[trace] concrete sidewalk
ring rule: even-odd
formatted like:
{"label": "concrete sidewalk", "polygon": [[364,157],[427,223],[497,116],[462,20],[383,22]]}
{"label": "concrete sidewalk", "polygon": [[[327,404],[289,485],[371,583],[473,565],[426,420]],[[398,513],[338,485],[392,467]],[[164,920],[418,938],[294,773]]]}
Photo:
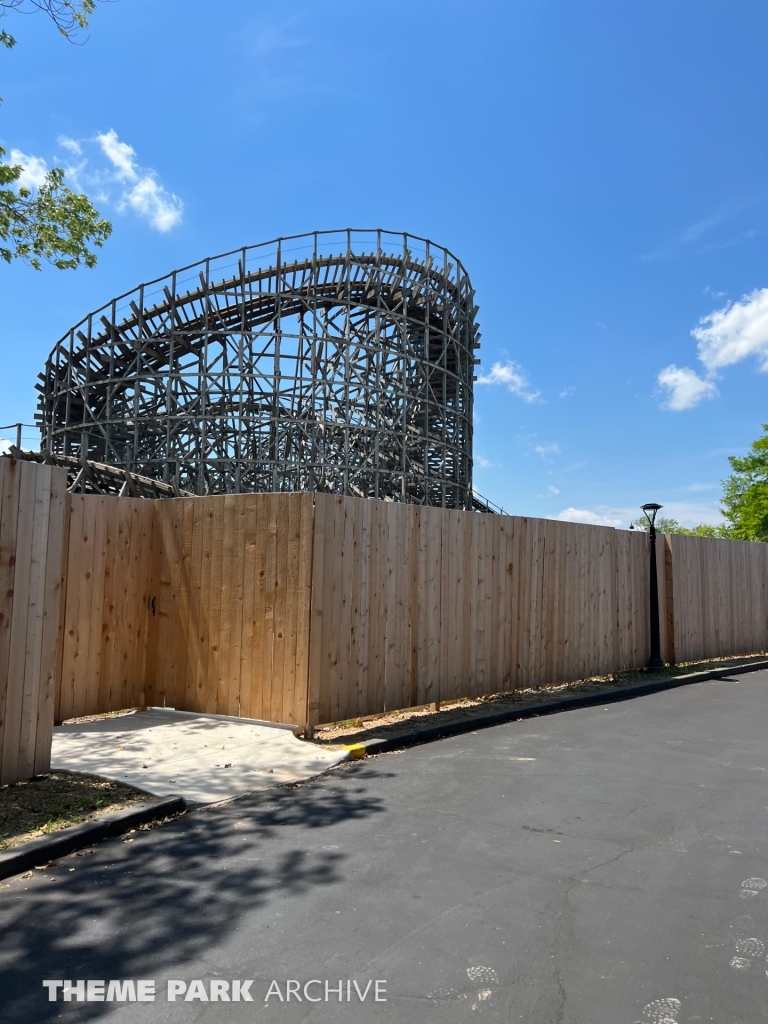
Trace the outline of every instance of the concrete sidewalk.
{"label": "concrete sidewalk", "polygon": [[319,749],[296,738],[291,727],[245,719],[203,715],[153,708],[143,712],[54,728],[51,768],[101,776],[119,781],[156,796],[179,795],[190,804],[209,804],[314,776],[348,758],[348,751]]}

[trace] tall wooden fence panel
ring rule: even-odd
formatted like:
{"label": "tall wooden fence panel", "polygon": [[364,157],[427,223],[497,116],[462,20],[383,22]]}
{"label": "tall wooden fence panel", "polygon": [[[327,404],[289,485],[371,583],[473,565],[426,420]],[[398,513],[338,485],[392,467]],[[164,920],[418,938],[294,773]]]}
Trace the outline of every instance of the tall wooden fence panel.
{"label": "tall wooden fence panel", "polygon": [[484,515],[318,494],[315,498],[315,526],[309,690],[310,721],[330,721],[431,702],[564,681],[639,666],[648,656],[648,540],[644,534],[536,519]]}
{"label": "tall wooden fence panel", "polygon": [[63,625],[56,703],[56,721],[145,704],[143,696],[150,614],[153,527],[155,502],[147,500],[71,494]]}
{"label": "tall wooden fence panel", "polygon": [[667,652],[668,660],[682,662],[721,656],[762,652],[768,648],[768,544],[693,537],[682,535],[669,535],[665,538],[672,575],[672,619],[674,624],[673,649]]}
{"label": "tall wooden fence panel", "polygon": [[[645,533],[526,518],[487,515],[307,493],[241,495],[152,501],[72,496],[56,708],[56,719],[147,704],[301,724],[337,720],[438,701],[561,682],[643,666],[649,656],[648,539]],[[765,650],[768,546],[676,536],[657,539],[662,655],[669,661]]]}
{"label": "tall wooden fence panel", "polygon": [[152,585],[151,626],[145,702],[191,711],[250,717],[301,725],[306,721],[312,550],[313,497],[310,493],[238,495],[156,501],[156,550]]}
{"label": "tall wooden fence panel", "polygon": [[67,509],[66,476],[65,470],[2,458],[0,462],[0,781],[2,785],[26,779],[49,770],[55,694],[55,675],[65,521]]}

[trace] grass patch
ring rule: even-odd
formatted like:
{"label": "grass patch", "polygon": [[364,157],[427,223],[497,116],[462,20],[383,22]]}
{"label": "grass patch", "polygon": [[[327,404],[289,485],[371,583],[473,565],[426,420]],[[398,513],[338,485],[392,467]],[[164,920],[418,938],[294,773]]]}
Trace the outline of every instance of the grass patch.
{"label": "grass patch", "polygon": [[94,818],[108,811],[114,811],[147,801],[150,796],[131,787],[95,776],[58,771],[29,780],[0,787],[0,850],[5,850],[27,841]]}

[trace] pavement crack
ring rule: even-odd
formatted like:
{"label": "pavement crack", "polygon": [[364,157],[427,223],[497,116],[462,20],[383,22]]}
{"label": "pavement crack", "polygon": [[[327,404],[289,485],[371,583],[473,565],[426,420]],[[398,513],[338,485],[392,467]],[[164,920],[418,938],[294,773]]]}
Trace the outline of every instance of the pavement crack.
{"label": "pavement crack", "polygon": [[578,873],[578,875],[583,875],[589,873],[598,869],[616,862],[627,854],[635,852],[635,846],[630,846],[614,856],[604,861],[589,867]]}
{"label": "pavement crack", "polygon": [[556,978],[558,989],[558,999],[556,1013],[555,1024],[562,1024],[564,1016],[566,997],[566,993],[561,979],[559,969],[556,973]]}

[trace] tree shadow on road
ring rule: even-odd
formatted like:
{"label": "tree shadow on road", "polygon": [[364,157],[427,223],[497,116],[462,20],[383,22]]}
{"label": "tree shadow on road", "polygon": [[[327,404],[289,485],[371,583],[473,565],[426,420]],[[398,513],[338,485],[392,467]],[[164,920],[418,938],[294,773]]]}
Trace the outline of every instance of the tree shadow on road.
{"label": "tree shadow on road", "polygon": [[[317,887],[342,883],[345,853],[319,849],[311,833],[384,812],[384,800],[369,793],[365,781],[382,778],[385,772],[359,764],[352,772],[333,772],[305,784],[283,787],[189,814],[155,829],[134,832],[129,843],[120,838],[97,845],[90,854],[69,856],[47,871],[35,871],[30,879],[14,879],[0,896],[0,1020],[29,1023],[53,1020],[89,1020],[126,1004],[110,1003],[48,1002],[42,979],[126,979],[184,977],[183,966],[225,941],[243,915],[287,897],[301,896]],[[158,1001],[166,998],[158,985]]]}

